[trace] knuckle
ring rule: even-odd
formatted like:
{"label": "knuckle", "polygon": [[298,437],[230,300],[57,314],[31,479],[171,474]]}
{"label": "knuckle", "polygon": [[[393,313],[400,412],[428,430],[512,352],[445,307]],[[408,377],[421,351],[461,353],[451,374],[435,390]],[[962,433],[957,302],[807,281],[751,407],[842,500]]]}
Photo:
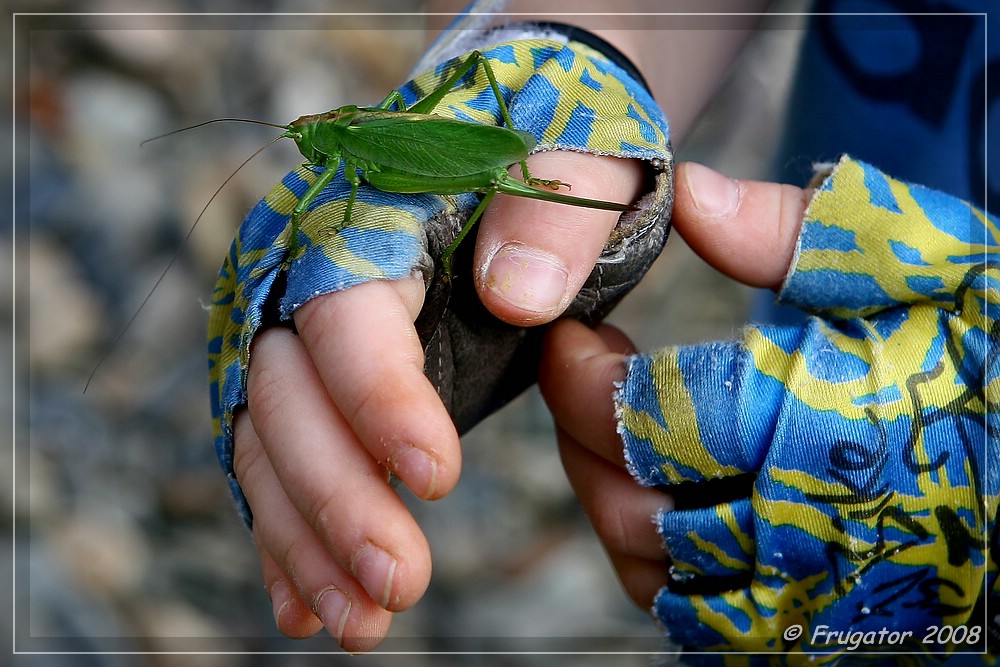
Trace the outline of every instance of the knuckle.
{"label": "knuckle", "polygon": [[419,385],[426,381],[423,371],[423,350],[396,350],[395,354],[372,360],[363,373],[364,381],[356,384],[350,393],[341,394],[337,404],[347,422],[366,432],[371,426],[383,431],[391,422],[399,424],[399,417],[407,413],[404,408],[417,397],[421,396]]}
{"label": "knuckle", "polygon": [[608,546],[613,549],[625,553],[634,553],[631,535],[631,526],[622,507],[616,504],[602,506],[598,511],[599,530]]}
{"label": "knuckle", "polygon": [[341,406],[346,420],[353,425],[365,420],[366,416],[373,414],[377,416],[383,416],[382,411],[386,402],[390,398],[391,392],[389,388],[394,383],[376,382],[358,388],[358,392],[354,394]]}
{"label": "knuckle", "polygon": [[[304,496],[301,501],[301,505],[304,518],[312,527],[318,536],[325,541],[331,542],[334,535],[337,543],[352,540],[356,531],[352,530],[346,523],[350,521],[350,515],[343,512],[341,498],[335,494],[321,491],[315,491]],[[330,545],[336,547],[336,543]]]}
{"label": "knuckle", "polygon": [[248,391],[248,410],[254,425],[258,429],[258,433],[266,430],[267,425],[271,423],[275,416],[281,414],[282,408],[290,398],[293,390],[290,384],[286,382],[281,372],[268,366],[264,367],[252,365],[248,377],[247,387]]}
{"label": "knuckle", "polygon": [[311,600],[314,595],[319,592],[319,586],[314,590],[304,582],[300,574],[301,566],[300,561],[302,553],[311,546],[311,540],[306,539],[304,535],[297,533],[288,538],[274,555],[275,562],[296,589],[303,600]]}
{"label": "knuckle", "polygon": [[626,554],[638,555],[643,552],[648,536],[640,533],[652,533],[656,528],[651,516],[648,523],[636,523],[635,516],[624,503],[614,502],[593,503],[589,509],[591,521],[602,541],[609,550]]}
{"label": "knuckle", "polygon": [[293,318],[296,328],[303,341],[320,339],[324,331],[330,328],[331,320],[337,316],[339,306],[342,300],[343,293],[339,292],[324,294],[308,301],[294,311]]}
{"label": "knuckle", "polygon": [[262,465],[266,464],[267,459],[263,449],[258,446],[253,446],[250,435],[246,434],[244,429],[253,427],[249,424],[240,424],[237,428],[234,440],[233,459],[233,469],[241,485],[245,488],[252,488],[256,485],[253,483],[262,477]]}

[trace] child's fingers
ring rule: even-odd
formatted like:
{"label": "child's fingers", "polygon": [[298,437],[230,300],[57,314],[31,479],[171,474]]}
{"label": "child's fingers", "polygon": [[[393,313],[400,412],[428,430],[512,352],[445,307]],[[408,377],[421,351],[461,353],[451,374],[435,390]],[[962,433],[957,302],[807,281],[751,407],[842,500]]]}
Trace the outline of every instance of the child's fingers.
{"label": "child's fingers", "polygon": [[[281,630],[296,636],[306,636],[313,625],[294,600],[302,601],[346,650],[355,651],[371,650],[387,633],[392,615],[376,604],[348,569],[337,562],[292,502],[278,478],[246,410],[235,419],[235,448],[234,467],[255,517],[254,538],[260,552],[265,583],[276,607],[276,620]],[[298,619],[282,617],[290,608],[274,595],[283,593],[279,587],[282,581],[294,582],[295,590],[292,596],[292,612]]]}
{"label": "child's fingers", "polygon": [[[289,573],[302,577],[329,569],[319,562],[293,562],[317,550],[311,544],[317,540],[343,571],[350,572],[376,604],[393,611],[409,607],[422,596],[430,577],[430,554],[426,540],[397,493],[387,484],[387,473],[366,450],[323,386],[319,373],[299,337],[284,329],[270,329],[259,336],[254,345],[248,380],[249,413],[267,459],[253,466],[245,464],[237,472],[267,549]],[[281,502],[283,493],[301,519],[294,521],[290,509],[265,521]],[[250,455],[244,450],[235,452],[241,460]],[[314,538],[303,541],[310,528]]]}
{"label": "child's fingers", "polygon": [[294,317],[302,340],[333,402],[374,459],[396,474],[419,498],[432,499],[444,496],[458,481],[461,459],[458,437],[450,417],[434,388],[424,374],[423,350],[413,325],[422,303],[424,285],[418,278],[396,281],[375,281],[314,299],[297,310]]}
{"label": "child's fingers", "polygon": [[310,637],[323,628],[323,622],[310,608],[300,595],[294,584],[270,554],[268,550],[262,546],[259,534],[255,530],[254,537],[260,558],[262,575],[267,593],[272,603],[275,624],[282,633],[289,637],[298,639]]}
{"label": "child's fingers", "polygon": [[688,244],[707,262],[720,271],[751,286],[778,288],[786,275],[794,254],[802,220],[812,192],[795,186],[773,183],[733,180],[697,163],[681,163],[676,169],[676,194],[672,223]]}
{"label": "child's fingers", "polygon": [[[483,302],[495,315],[512,324],[529,325],[550,322],[565,310],[586,280],[621,213],[524,198],[501,195],[495,198],[484,216],[478,235],[475,258],[477,288]],[[534,154],[528,161],[532,176],[542,179],[564,179],[572,184],[572,189],[561,188],[562,193],[574,196],[630,204],[638,195],[642,178],[642,168],[639,161],[561,151]]]}
{"label": "child's fingers", "polygon": [[[574,440],[613,464],[624,466],[622,443],[616,429],[614,399],[615,385],[625,378],[626,370],[624,353],[630,348],[627,340],[619,334],[617,343],[610,338],[610,334],[602,335],[571,319],[564,319],[555,323],[547,333],[539,373],[539,386],[556,423]],[[601,327],[601,331],[614,332],[611,327]],[[618,346],[614,351],[609,346],[609,341]]]}

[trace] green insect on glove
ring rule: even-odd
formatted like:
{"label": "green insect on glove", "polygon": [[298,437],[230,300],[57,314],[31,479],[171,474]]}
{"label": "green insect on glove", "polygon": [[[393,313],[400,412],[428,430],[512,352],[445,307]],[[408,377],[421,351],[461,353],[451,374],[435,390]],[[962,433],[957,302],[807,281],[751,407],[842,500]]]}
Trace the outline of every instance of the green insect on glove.
{"label": "green insect on glove", "polygon": [[[750,327],[740,341],[681,347],[633,357],[615,400],[628,464],[638,482],[674,494],[679,507],[656,518],[669,558],[671,583],[656,596],[653,612],[674,643],[708,651],[786,652],[814,653],[819,664],[873,651],[982,652],[996,621],[999,598],[997,509],[1000,486],[1000,364],[997,353],[1000,292],[1000,232],[996,219],[941,193],[890,179],[869,165],[844,157],[817,190],[807,210],[793,268],[778,298],[815,314],[800,325]],[[685,497],[710,498],[705,502],[680,506]]]}
{"label": "green insect on glove", "polygon": [[[454,255],[454,276],[445,275],[439,261],[479,203],[478,195],[392,194],[361,183],[345,226],[345,208],[352,189],[340,171],[313,201],[300,219],[297,242],[292,244],[290,218],[295,206],[324,170],[306,164],[287,175],[247,216],[225,261],[215,289],[209,325],[210,386],[216,451],[247,523],[252,520],[233,470],[232,414],[246,403],[246,377],[251,339],[262,327],[288,319],[294,310],[312,298],[369,281],[400,279],[419,272],[428,288],[424,307],[416,325],[425,349],[427,376],[432,380],[460,431],[465,431],[534,382],[542,333],[503,324],[482,307],[468,276],[473,240],[465,240]],[[666,241],[672,197],[672,157],[666,120],[638,78],[597,49],[575,40],[527,39],[475,45],[489,61],[516,129],[532,134],[539,150],[563,149],[642,160],[649,168],[649,192],[622,215],[591,276],[566,314],[591,322],[599,321],[643,275]],[[436,116],[502,126],[502,112],[482,67],[462,78],[432,110]],[[440,87],[469,55],[465,53],[419,75],[397,90],[407,109]],[[546,37],[556,36],[551,28],[544,29]],[[532,34],[530,26],[518,34]]]}

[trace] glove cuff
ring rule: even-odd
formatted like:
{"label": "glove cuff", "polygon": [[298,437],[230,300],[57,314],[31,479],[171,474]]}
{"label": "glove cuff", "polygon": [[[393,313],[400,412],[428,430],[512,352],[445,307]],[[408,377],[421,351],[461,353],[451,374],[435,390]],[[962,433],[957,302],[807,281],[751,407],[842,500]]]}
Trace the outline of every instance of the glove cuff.
{"label": "glove cuff", "polygon": [[511,25],[507,29],[523,29],[527,39],[546,39],[563,43],[576,42],[582,44],[599,53],[619,67],[630,77],[642,86],[647,92],[651,92],[650,86],[633,62],[619,50],[601,37],[587,30],[571,25],[558,22],[539,21]]}
{"label": "glove cuff", "polygon": [[559,22],[541,21],[511,23],[493,27],[465,29],[448,34],[443,34],[440,41],[431,46],[411,72],[412,78],[446,60],[457,57],[469,51],[505,42],[521,40],[546,40],[565,45],[571,42],[581,44],[599,53],[620,68],[632,79],[641,85],[647,92],[651,92],[651,88],[634,63],[617,48],[596,34],[579,27]]}

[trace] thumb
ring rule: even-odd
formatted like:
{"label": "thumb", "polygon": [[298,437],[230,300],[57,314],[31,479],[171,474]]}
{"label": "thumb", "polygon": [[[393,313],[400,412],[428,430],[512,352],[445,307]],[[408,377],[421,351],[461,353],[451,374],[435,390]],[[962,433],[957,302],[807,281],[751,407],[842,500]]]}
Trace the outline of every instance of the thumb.
{"label": "thumb", "polygon": [[793,257],[804,213],[813,191],[789,185],[731,179],[700,164],[688,162],[677,166],[676,195],[673,224],[691,248],[710,265],[729,276],[751,286],[777,289],[784,280]]}
{"label": "thumb", "polygon": [[[484,215],[476,242],[476,286],[483,303],[500,319],[519,326],[542,324],[553,320],[565,310],[588,278],[621,213],[515,197],[497,197]],[[642,169],[639,161],[607,156],[597,156],[566,151],[550,151],[532,156],[528,161],[533,174],[543,178],[563,177],[573,182],[572,196],[624,203],[632,202],[641,191]]]}

